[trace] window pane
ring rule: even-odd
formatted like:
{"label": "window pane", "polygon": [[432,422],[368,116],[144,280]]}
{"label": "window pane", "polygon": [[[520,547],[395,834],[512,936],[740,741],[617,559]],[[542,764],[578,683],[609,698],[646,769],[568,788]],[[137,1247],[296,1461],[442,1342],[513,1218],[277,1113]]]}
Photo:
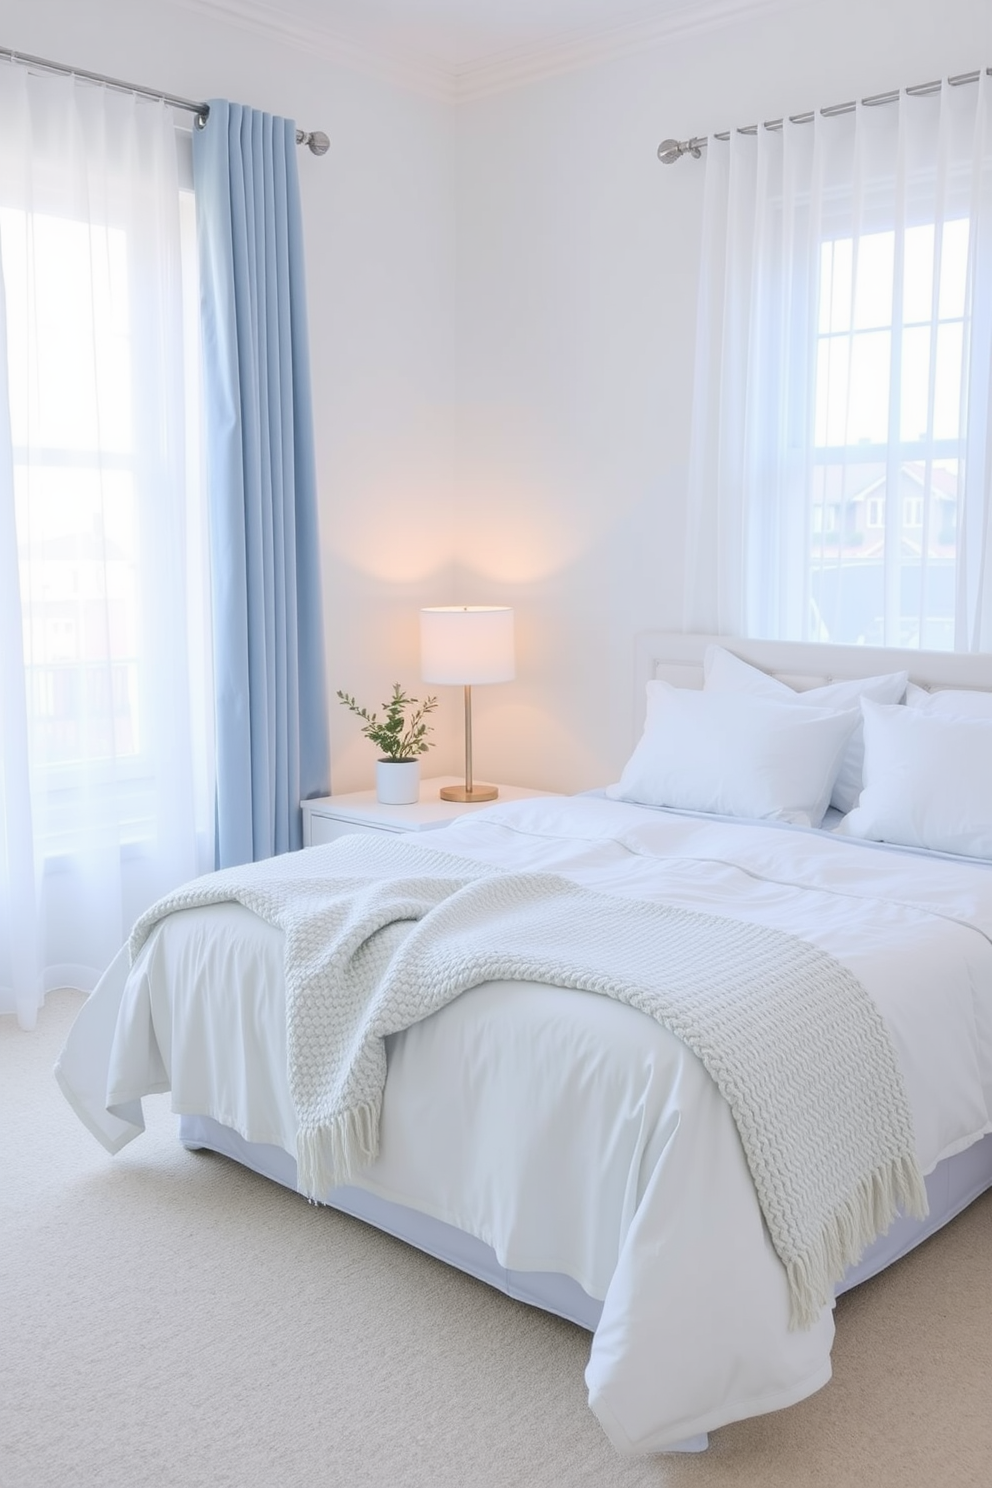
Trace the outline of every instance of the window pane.
{"label": "window pane", "polygon": [[[824,639],[855,644],[888,644],[946,649],[953,647],[956,517],[959,461],[935,461],[930,468],[922,461],[905,462],[897,471],[898,499],[889,501],[885,466],[869,462],[821,467],[814,469],[810,575],[813,606]],[[897,545],[893,572],[897,599],[896,634],[886,628],[886,543]],[[889,513],[898,513],[902,525],[897,533],[884,531]]]}
{"label": "window pane", "polygon": [[862,236],[858,241],[854,317],[854,330],[864,330],[889,326],[892,319],[894,233],[888,232]]}
{"label": "window pane", "polygon": [[969,237],[969,218],[949,220],[944,224],[942,238],[942,254],[939,302],[939,315],[941,319],[961,317],[965,314],[965,299]]}
{"label": "window pane", "polygon": [[[907,229],[905,237],[904,292],[903,315],[907,324],[930,322],[933,316],[934,276],[934,228],[931,223]],[[969,233],[969,222],[967,218],[949,220],[943,225],[939,291],[937,313],[941,320],[960,318],[964,315]]]}
{"label": "window pane", "polygon": [[846,412],[849,377],[849,361],[850,341],[846,336],[821,340],[817,350],[817,371],[815,427],[815,444],[820,447],[842,445],[845,441]]}
{"label": "window pane", "polygon": [[926,224],[907,229],[904,239],[903,319],[908,324],[930,323],[932,318],[934,230],[933,224]]}
{"label": "window pane", "polygon": [[903,335],[900,437],[907,442],[923,441],[927,438],[930,371],[930,326],[926,325],[905,330]]}
{"label": "window pane", "polygon": [[891,333],[885,331],[856,334],[852,339],[850,402],[844,443],[853,444],[860,442],[884,443],[888,436]]}
{"label": "window pane", "polygon": [[835,447],[866,442],[883,444],[887,438],[890,371],[890,333],[883,331],[857,334],[851,337],[833,337],[821,340],[817,350],[817,375],[815,421],[815,444],[819,447]]}
{"label": "window pane", "polygon": [[961,321],[938,326],[935,377],[934,436],[939,439],[957,439],[961,432],[961,410],[960,406],[962,373],[963,327]]}
{"label": "window pane", "polygon": [[78,221],[0,210],[0,235],[8,310],[8,355],[11,368],[10,397],[12,435],[15,446],[66,450],[127,452],[131,446],[130,352],[126,244],[124,231],[89,226]]}
{"label": "window pane", "polygon": [[932,462],[929,488],[930,516],[929,549],[933,555],[953,559],[955,552],[960,470],[961,462],[953,459]]}
{"label": "window pane", "polygon": [[34,758],[50,764],[136,754],[140,747],[137,652],[137,537],[133,484],[130,472],[63,466],[15,467],[15,497],[25,659]]}
{"label": "window pane", "polygon": [[850,329],[851,295],[852,243],[850,239],[841,239],[823,243],[821,251],[821,285],[819,327],[821,334],[832,332],[845,332]]}
{"label": "window pane", "polygon": [[877,462],[865,462],[814,468],[814,506],[822,500],[833,531],[814,537],[811,558],[811,595],[823,639],[863,644],[881,614],[884,596],[881,571],[883,535],[877,524],[869,525],[869,504],[872,517],[879,519],[884,509],[884,467]]}

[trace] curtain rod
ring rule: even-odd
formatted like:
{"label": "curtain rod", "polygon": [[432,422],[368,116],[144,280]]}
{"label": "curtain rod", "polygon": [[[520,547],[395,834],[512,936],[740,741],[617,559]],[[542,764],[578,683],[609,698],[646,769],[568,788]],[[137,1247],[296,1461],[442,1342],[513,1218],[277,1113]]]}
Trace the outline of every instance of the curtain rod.
{"label": "curtain rod", "polygon": [[[170,106],[194,114],[196,128],[204,128],[211,111],[208,104],[165,93],[84,69],[64,65],[50,60],[0,47],[0,58],[60,75],[72,76],[156,101],[164,102]],[[329,137],[321,131],[304,131],[297,128],[295,137],[298,145],[306,145],[312,153],[321,156],[329,150]]]}
{"label": "curtain rod", "polygon": [[[681,141],[666,138],[658,147],[657,154],[660,161],[668,166],[687,154],[698,160],[709,139],[703,136]],[[897,102],[904,93],[910,96],[927,96],[940,91],[942,84],[941,79],[864,98],[860,101],[863,106],[872,107]],[[829,106],[817,111],[825,118],[854,112],[858,106],[856,100]],[[740,127],[735,131],[740,134],[755,135],[760,127],[769,130],[780,130],[786,121],[780,118],[764,122],[761,126],[756,124]],[[951,87],[977,82],[983,72],[979,70],[950,77],[946,80]],[[816,115],[816,110],[789,116],[789,122],[796,124],[812,122]],[[714,134],[715,139],[727,141],[731,134],[730,130]],[[992,67],[985,72],[992,77]]]}

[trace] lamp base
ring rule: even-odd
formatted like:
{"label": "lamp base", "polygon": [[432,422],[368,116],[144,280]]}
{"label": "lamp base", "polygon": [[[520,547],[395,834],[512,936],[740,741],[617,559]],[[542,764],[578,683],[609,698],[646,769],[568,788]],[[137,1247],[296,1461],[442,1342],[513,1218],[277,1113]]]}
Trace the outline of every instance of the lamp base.
{"label": "lamp base", "polygon": [[474,783],[472,789],[468,790],[464,785],[442,787],[439,792],[440,798],[444,800],[467,803],[482,802],[494,800],[498,798],[498,787],[486,784]]}

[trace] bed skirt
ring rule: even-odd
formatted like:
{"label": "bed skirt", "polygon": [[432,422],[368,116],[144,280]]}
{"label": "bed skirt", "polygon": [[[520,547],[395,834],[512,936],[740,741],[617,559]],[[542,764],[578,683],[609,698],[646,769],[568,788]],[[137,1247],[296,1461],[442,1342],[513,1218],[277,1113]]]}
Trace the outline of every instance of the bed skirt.
{"label": "bed skirt", "polygon": [[[445,1222],[352,1185],[336,1188],[327,1205],[360,1219],[469,1274],[520,1301],[542,1308],[593,1332],[598,1325],[603,1303],[589,1296],[575,1280],[559,1273],[510,1270],[500,1265],[490,1245]],[[279,1146],[248,1142],[236,1132],[207,1116],[184,1116],[180,1118],[180,1140],[191,1150],[206,1148],[226,1156],[288,1188],[296,1190],[296,1162]]]}
{"label": "bed skirt", "polygon": [[[328,1204],[398,1238],[504,1292],[511,1297],[567,1319],[593,1333],[597,1327],[603,1305],[569,1277],[557,1273],[517,1271],[502,1267],[490,1245],[444,1222],[354,1186],[336,1188]],[[836,1296],[879,1273],[933,1234],[992,1186],[992,1132],[963,1151],[940,1162],[925,1179],[930,1212],[923,1222],[900,1216],[886,1234],[874,1241],[836,1287]],[[282,1147],[249,1142],[208,1116],[181,1116],[179,1138],[190,1150],[205,1149],[215,1151],[290,1189],[296,1190],[296,1162]]]}

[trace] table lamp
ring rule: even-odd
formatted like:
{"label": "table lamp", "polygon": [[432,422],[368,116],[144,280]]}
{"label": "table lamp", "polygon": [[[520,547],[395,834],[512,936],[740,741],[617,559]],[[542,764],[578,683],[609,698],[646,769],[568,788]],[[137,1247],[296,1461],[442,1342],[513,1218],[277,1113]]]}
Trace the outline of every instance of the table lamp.
{"label": "table lamp", "polygon": [[465,785],[442,787],[439,793],[442,799],[463,802],[481,802],[497,799],[497,786],[473,782],[472,757],[471,687],[475,685],[512,680],[515,675],[513,609],[501,606],[441,606],[421,609],[421,676],[427,682],[462,685],[464,689],[465,730]]}

